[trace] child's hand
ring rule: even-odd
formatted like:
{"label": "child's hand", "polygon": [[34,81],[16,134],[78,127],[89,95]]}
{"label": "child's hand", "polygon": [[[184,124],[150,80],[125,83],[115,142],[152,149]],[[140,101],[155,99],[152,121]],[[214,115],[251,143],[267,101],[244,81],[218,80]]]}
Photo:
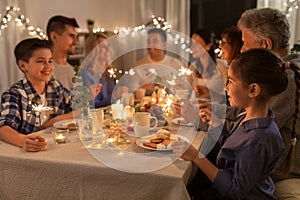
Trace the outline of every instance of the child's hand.
{"label": "child's hand", "polygon": [[29,135],[24,135],[24,139],[23,141],[22,148],[26,151],[32,152],[36,152],[40,151],[46,147],[47,143],[44,138],[39,134],[41,133],[36,132],[35,133],[27,134]]}
{"label": "child's hand", "polygon": [[178,137],[178,140],[174,141],[171,145],[171,148],[176,157],[180,157],[184,159],[185,160],[193,161],[197,156],[199,152],[197,152],[199,151],[195,148],[187,141]]}

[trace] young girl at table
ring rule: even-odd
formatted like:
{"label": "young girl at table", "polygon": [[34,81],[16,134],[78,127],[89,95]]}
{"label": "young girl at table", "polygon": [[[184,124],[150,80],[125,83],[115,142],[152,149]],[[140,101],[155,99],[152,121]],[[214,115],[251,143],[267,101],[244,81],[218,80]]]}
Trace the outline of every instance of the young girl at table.
{"label": "young girl at table", "polygon": [[39,151],[45,148],[46,144],[45,139],[37,132],[40,128],[42,115],[33,110],[33,106],[40,105],[42,104],[53,109],[49,119],[42,127],[45,128],[52,126],[54,122],[65,119],[69,119],[73,118],[73,113],[71,112],[70,92],[62,86],[60,82],[52,78],[52,73],[54,68],[52,55],[48,41],[35,38],[26,39],[17,44],[14,51],[17,64],[20,70],[24,73],[25,77],[21,80],[13,85],[2,94],[1,103],[0,130],[0,139],[3,141],[20,147],[27,151]]}
{"label": "young girl at table", "polygon": [[228,94],[229,101],[231,106],[241,107],[245,108],[246,112],[239,116],[234,127],[230,133],[218,154],[215,166],[200,152],[184,140],[175,141],[172,145],[172,149],[176,156],[181,157],[186,160],[193,161],[212,182],[211,186],[205,187],[199,186],[199,199],[276,199],[273,195],[274,189],[274,185],[271,176],[275,169],[278,160],[284,149],[284,144],[277,126],[274,121],[274,117],[273,112],[268,109],[268,103],[272,96],[279,94],[286,89],[288,82],[283,62],[274,54],[271,51],[263,49],[253,49],[243,53],[234,60],[229,67],[228,76],[229,81],[226,87]]}

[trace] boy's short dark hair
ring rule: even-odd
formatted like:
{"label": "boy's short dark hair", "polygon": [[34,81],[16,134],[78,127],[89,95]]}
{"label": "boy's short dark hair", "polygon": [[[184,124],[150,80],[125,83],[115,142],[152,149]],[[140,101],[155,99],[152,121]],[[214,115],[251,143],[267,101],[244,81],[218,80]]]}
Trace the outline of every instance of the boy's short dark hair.
{"label": "boy's short dark hair", "polygon": [[162,29],[158,28],[152,28],[148,30],[148,34],[156,33],[160,34],[160,35],[162,39],[162,41],[166,41],[167,39],[166,31]]}
{"label": "boy's short dark hair", "polygon": [[39,49],[45,49],[43,48],[50,49],[49,41],[36,38],[30,38],[28,39],[23,40],[17,44],[14,50],[14,54],[16,59],[16,63],[18,64],[18,61],[21,60],[26,61],[24,62],[29,62],[30,57],[32,56],[33,52]]}
{"label": "boy's short dark hair", "polygon": [[55,32],[59,34],[61,34],[66,30],[65,25],[70,25],[74,27],[79,28],[79,26],[75,18],[69,18],[64,16],[58,15],[51,17],[48,22],[46,30],[47,31],[47,35],[50,41],[50,33],[54,31]]}

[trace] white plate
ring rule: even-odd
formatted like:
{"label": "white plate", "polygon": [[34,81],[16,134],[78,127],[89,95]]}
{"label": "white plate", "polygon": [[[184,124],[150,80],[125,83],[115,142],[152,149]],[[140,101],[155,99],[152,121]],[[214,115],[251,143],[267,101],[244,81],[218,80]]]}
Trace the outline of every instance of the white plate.
{"label": "white plate", "polygon": [[186,123],[180,123],[178,122],[185,119],[181,117],[177,118],[172,119],[172,123],[179,126],[185,126],[190,127],[194,126],[194,124],[190,122]]}
{"label": "white plate", "polygon": [[[54,127],[59,127],[63,126],[64,127],[68,127],[69,124],[74,123],[76,124],[76,121],[73,119],[68,119],[70,120],[65,120],[59,121],[53,124]],[[69,128],[71,130],[76,130],[76,125],[75,127]]]}
{"label": "white plate", "polygon": [[[153,148],[146,146],[143,145],[144,142],[146,142],[151,139],[156,138],[156,134],[152,135],[139,138],[136,139],[136,143],[139,147],[150,150],[159,151],[173,151],[170,148],[162,149]],[[189,140],[185,137],[184,136],[171,134],[170,139],[175,140],[178,138],[176,137],[180,137],[180,138],[185,140],[189,142]],[[170,146],[171,142],[170,144],[167,146]]]}

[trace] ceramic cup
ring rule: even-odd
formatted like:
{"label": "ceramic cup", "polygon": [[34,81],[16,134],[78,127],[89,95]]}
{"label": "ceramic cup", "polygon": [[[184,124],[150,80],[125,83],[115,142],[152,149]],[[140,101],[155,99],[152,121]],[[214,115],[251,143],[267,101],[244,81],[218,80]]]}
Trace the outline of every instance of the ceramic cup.
{"label": "ceramic cup", "polygon": [[[149,131],[153,130],[154,129],[157,127],[157,118],[153,116],[149,115],[151,114],[147,112],[136,112],[138,113],[133,113],[133,119],[134,135],[137,137],[141,137],[149,135]],[[151,119],[154,119],[155,121],[155,123],[153,127],[150,127],[150,123]]]}

